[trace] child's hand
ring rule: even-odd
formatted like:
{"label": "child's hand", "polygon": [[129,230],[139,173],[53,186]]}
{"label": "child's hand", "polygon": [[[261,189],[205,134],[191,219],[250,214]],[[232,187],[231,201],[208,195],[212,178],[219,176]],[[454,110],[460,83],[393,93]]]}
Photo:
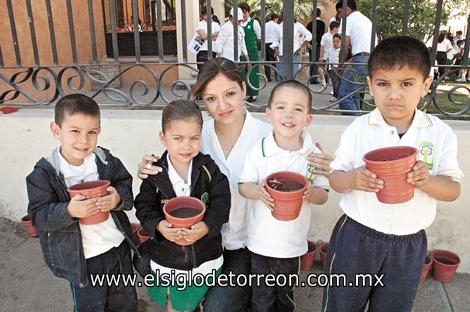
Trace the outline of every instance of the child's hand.
{"label": "child's hand", "polygon": [[157,162],[159,159],[159,157],[152,155],[145,155],[140,163],[139,162],[138,169],[138,177],[141,179],[145,179],[150,175],[155,175],[162,171],[162,168],[157,166],[152,165],[153,162]]}
{"label": "child's hand", "polygon": [[314,188],[309,182],[309,184],[303,194],[303,199],[308,201],[310,196],[311,196],[313,192],[313,188]]}
{"label": "child's hand", "polygon": [[161,220],[158,224],[156,228],[165,238],[166,239],[173,242],[182,238],[182,229],[178,228],[173,228],[172,225],[165,220]]}
{"label": "child's hand", "polygon": [[412,171],[407,174],[407,182],[413,185],[417,188],[420,188],[429,182],[430,176],[429,171],[425,164],[421,161],[419,161],[413,166]]}
{"label": "child's hand", "polygon": [[109,194],[105,196],[101,197],[97,199],[97,207],[98,207],[100,211],[108,211],[113,209],[120,203],[121,199],[119,194],[115,188],[111,186],[110,186],[106,189],[109,193]]}
{"label": "child's hand", "polygon": [[80,194],[73,196],[67,208],[70,216],[76,218],[83,218],[88,217],[99,212],[99,208],[97,206],[97,202],[98,198],[86,199],[86,197]]}
{"label": "child's hand", "polygon": [[209,229],[207,225],[202,221],[199,222],[191,226],[191,228],[184,228],[180,231],[182,231],[182,238],[189,242],[195,242],[199,240],[206,235],[209,231]]}
{"label": "child's hand", "polygon": [[307,159],[309,163],[309,165],[315,168],[315,174],[322,175],[328,177],[328,176],[331,172],[330,164],[333,159],[333,158],[330,154],[325,153],[322,147],[319,143],[314,144],[320,149],[321,153],[312,153],[307,156]]}
{"label": "child's hand", "polygon": [[351,182],[352,189],[368,192],[377,192],[384,188],[383,187],[384,182],[382,180],[378,179],[376,175],[372,171],[368,170],[365,166],[354,169],[351,172],[351,179],[350,184]]}
{"label": "child's hand", "polygon": [[266,181],[264,180],[259,184],[258,189],[258,199],[259,199],[272,211],[274,207],[274,200],[266,189]]}

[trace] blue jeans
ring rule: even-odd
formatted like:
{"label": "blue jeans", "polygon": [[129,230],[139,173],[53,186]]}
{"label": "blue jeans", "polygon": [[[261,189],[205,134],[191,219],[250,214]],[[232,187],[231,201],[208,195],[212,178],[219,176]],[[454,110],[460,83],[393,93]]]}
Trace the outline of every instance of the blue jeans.
{"label": "blue jeans", "polygon": [[[210,288],[205,297],[203,302],[204,312],[218,312],[222,311],[227,312],[244,312],[249,311],[251,299],[251,289],[248,285],[244,287],[237,286],[235,287],[222,287],[219,285]],[[224,257],[224,262],[222,268],[222,274],[228,275],[231,272],[236,275],[244,274],[246,277],[251,271],[251,256],[249,250],[245,248],[244,249],[232,250],[225,250],[223,255]]]}
{"label": "blue jeans", "polygon": [[[299,55],[293,54],[293,61],[292,76],[294,79],[295,75],[300,68],[300,64],[302,57],[302,56],[300,53]],[[276,66],[278,70],[282,77],[282,80],[286,80],[286,78],[284,74],[284,56],[281,56],[279,57],[280,63],[276,64]]]}
{"label": "blue jeans", "polygon": [[[367,63],[370,56],[356,56],[351,59],[351,64],[346,67],[341,80],[341,84],[338,95],[339,99],[341,99],[346,96],[352,93],[361,87],[360,83],[365,83],[365,78],[367,75]],[[339,104],[341,110],[356,111],[360,111],[360,97],[359,93],[355,93],[355,94],[346,98],[342,100]],[[356,115],[358,114],[352,113],[342,113],[348,115]]]}

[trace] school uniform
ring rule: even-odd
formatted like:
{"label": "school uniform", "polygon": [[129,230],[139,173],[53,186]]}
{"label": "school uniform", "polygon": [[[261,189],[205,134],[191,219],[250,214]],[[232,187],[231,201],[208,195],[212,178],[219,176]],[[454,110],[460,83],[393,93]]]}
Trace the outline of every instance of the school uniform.
{"label": "school uniform", "polygon": [[[256,66],[255,62],[259,61],[259,57],[257,44],[257,40],[261,40],[261,30],[259,22],[255,19],[249,18],[246,22],[240,21],[240,24],[244,31],[245,36],[244,37],[246,47],[248,54],[248,58],[250,62],[254,62],[253,67],[248,76],[248,70],[245,65],[242,69],[242,75],[247,83],[246,86],[246,96],[257,96],[259,93],[259,75],[258,77],[259,70],[259,66]],[[243,56],[239,59],[242,61],[247,61],[247,57]]]}
{"label": "school uniform", "polygon": [[[208,59],[208,40],[205,40],[200,48],[196,58],[198,63],[200,62],[203,63]],[[196,31],[201,31],[205,33],[207,36],[208,28],[208,24],[206,20],[203,20],[199,21],[197,26]],[[219,32],[220,30],[220,25],[212,20],[211,25],[211,31],[212,35]],[[212,57],[214,58],[216,57],[216,53],[214,52],[215,42],[217,41],[212,41]],[[203,64],[199,64],[197,65],[199,72],[201,69]]]}
{"label": "school uniform", "polygon": [[[375,193],[355,190],[341,194],[340,206],[345,214],[337,223],[330,240],[326,270],[330,273],[346,273],[348,281],[354,281],[354,273],[365,273],[384,274],[382,281],[386,287],[326,287],[324,293],[324,311],[361,311],[369,299],[369,311],[411,311],[427,249],[425,229],[431,225],[436,215],[436,200],[419,189],[415,189],[413,198],[408,202],[397,204],[387,204],[379,202]],[[449,126],[436,117],[416,110],[412,123],[406,133],[400,137],[396,128],[387,124],[377,108],[370,113],[356,119],[346,129],[341,138],[340,144],[335,154],[335,160],[329,165],[335,170],[349,171],[364,165],[362,157],[366,153],[374,149],[391,146],[412,146],[418,149],[417,160],[423,161],[427,166],[431,175],[445,175],[460,183],[463,176],[457,161],[457,138]]]}
{"label": "school uniform", "polygon": [[[299,270],[300,256],[306,253],[308,248],[307,241],[311,218],[310,204],[305,200],[297,218],[290,221],[280,221],[273,217],[270,210],[261,200],[252,201],[249,211],[247,230],[248,236],[247,245],[252,254],[252,274],[298,274]],[[239,183],[253,183],[258,184],[270,174],[279,171],[291,171],[307,175],[308,165],[307,156],[311,153],[318,153],[322,152],[313,144],[312,138],[305,130],[303,134],[303,146],[297,151],[284,150],[277,145],[272,132],[251,148],[246,156],[243,169],[240,175]],[[280,311],[292,311],[295,307],[293,300],[293,286],[277,287],[270,287],[263,285],[259,287],[253,287],[252,311],[272,311],[276,309]],[[317,176],[313,181],[314,187],[328,188],[328,180],[322,176]]]}

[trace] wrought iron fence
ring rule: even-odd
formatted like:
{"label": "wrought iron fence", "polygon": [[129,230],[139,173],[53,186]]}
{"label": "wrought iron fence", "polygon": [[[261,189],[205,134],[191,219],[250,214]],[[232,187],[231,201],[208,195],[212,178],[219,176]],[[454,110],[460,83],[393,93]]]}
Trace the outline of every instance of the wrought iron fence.
{"label": "wrought iron fence", "polygon": [[[70,92],[83,92],[96,99],[100,104],[134,108],[159,108],[175,98],[189,98],[189,91],[197,73],[197,63],[188,60],[187,39],[186,0],[179,1],[179,12],[181,19],[181,56],[179,62],[174,55],[177,47],[167,48],[176,42],[176,38],[168,39],[171,33],[164,33],[163,4],[168,5],[169,1],[155,0],[150,7],[155,7],[152,16],[156,23],[150,32],[142,32],[139,18],[132,19],[129,27],[133,32],[121,33],[122,21],[117,20],[116,7],[124,0],[104,0],[100,3],[92,0],[81,0],[87,7],[79,14],[86,14],[88,27],[77,32],[77,13],[72,0],[61,0],[53,3],[49,0],[43,0],[43,12],[48,28],[37,28],[36,21],[41,12],[34,10],[32,0],[24,0],[28,23],[27,27],[17,21],[18,13],[12,0],[6,0],[11,43],[0,42],[0,105],[47,106]],[[246,104],[253,110],[262,110],[266,105],[266,99],[275,82],[268,82],[263,69],[271,68],[281,80],[296,79],[305,83],[313,94],[313,109],[318,112],[346,112],[337,106],[347,98],[360,95],[362,113],[375,107],[369,95],[364,78],[353,82],[359,88],[330,103],[331,78],[326,69],[335,64],[318,62],[315,47],[299,62],[294,62],[293,42],[294,16],[294,1],[284,0],[283,12],[283,71],[278,70],[279,61],[266,61],[265,29],[266,1],[262,0],[260,8],[261,41],[258,61],[250,62],[247,78],[253,72],[262,80],[258,88],[248,78],[247,85],[261,93],[260,101]],[[469,69],[468,61],[470,33],[467,29],[465,48],[461,65],[445,66],[447,72],[435,80],[427,98],[418,107],[454,117],[467,117],[470,106],[470,89],[467,83],[448,85],[447,80],[463,69]],[[434,63],[441,19],[443,0],[437,0],[436,5],[436,15],[431,55]],[[313,64],[325,72],[327,85],[309,84],[311,80],[317,78],[318,73],[306,73]],[[128,46],[133,45],[134,58],[124,57],[119,53],[123,50],[119,40],[126,40]],[[30,49],[25,49],[25,42],[19,39],[18,27],[29,30]],[[371,49],[375,46],[377,14],[372,10]],[[409,4],[407,0],[403,17],[403,33],[408,34]],[[234,20],[234,56],[238,60],[238,23]],[[48,61],[41,59],[40,47],[46,40],[50,49]],[[151,56],[144,56],[142,52],[143,43],[153,39]],[[346,12],[347,0],[342,0],[343,14],[341,21],[342,33],[346,30]],[[138,0],[131,0],[131,16],[139,16]],[[85,49],[89,50],[89,61],[83,62],[78,55]],[[105,49],[110,58],[100,57],[100,44],[107,43]],[[70,62],[62,62],[60,56],[64,49],[70,54]],[[56,20],[66,17],[67,27],[58,29]],[[312,23],[312,43],[316,42],[316,23]],[[210,39],[212,33],[211,23],[207,23],[207,34]],[[87,33],[87,42],[77,38],[83,32]],[[14,62],[7,62],[4,55],[14,55]],[[341,56],[347,50],[343,35]],[[212,41],[208,40],[209,59],[212,54]],[[211,0],[204,0],[205,7],[211,7]],[[184,71],[189,79],[178,78]],[[240,2],[235,0],[231,2],[235,9]],[[68,32],[65,42],[57,36],[64,38],[63,32]],[[246,62],[238,62],[240,68],[246,67]],[[312,0],[312,7],[317,8],[317,0]],[[373,8],[377,8],[377,0],[373,0]],[[32,62],[24,62],[25,54]],[[211,11],[207,10],[209,20],[211,20]],[[347,65],[344,71],[353,71]],[[317,12],[313,9],[313,21]],[[334,70],[329,74],[338,75]],[[97,19],[102,21],[101,28]],[[126,83],[120,83],[125,77]],[[64,6],[58,7],[59,1]],[[337,76],[344,81],[344,76]],[[38,40],[39,33],[42,39]]]}

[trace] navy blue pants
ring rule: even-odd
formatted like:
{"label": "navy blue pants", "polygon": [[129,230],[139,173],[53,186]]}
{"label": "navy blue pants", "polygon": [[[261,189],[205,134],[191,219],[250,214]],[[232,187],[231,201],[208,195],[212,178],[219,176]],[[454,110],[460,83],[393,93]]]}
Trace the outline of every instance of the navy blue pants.
{"label": "navy blue pants", "polygon": [[[81,288],[71,285],[75,312],[132,312],[137,311],[137,296],[135,287],[125,286],[122,282],[117,285],[92,286],[91,281],[87,287]],[[87,259],[87,270],[89,275],[96,274],[112,274],[116,275],[120,274],[133,275],[133,270],[130,250],[125,240],[119,246],[111,249],[103,254]]]}
{"label": "navy blue pants", "polygon": [[[422,230],[414,234],[400,236],[381,233],[363,225],[344,215],[337,222],[333,231],[328,248],[326,269],[326,273],[335,274],[345,274],[347,282],[355,283],[357,274],[377,274],[378,278],[373,277],[370,284],[366,286],[340,287],[330,285],[324,288],[322,311],[341,312],[356,312],[363,311],[369,302],[369,311],[392,312],[400,312],[411,311],[416,294],[419,280],[426,256],[427,242],[426,233]],[[356,280],[363,281],[362,277]]]}
{"label": "navy blue pants", "polygon": [[[203,302],[204,312],[218,312],[222,311],[227,312],[245,312],[249,310],[251,299],[251,288],[248,286],[242,287],[238,286],[234,287],[222,287],[217,285],[210,288],[205,297]],[[224,262],[222,268],[222,273],[227,275],[231,272],[236,275],[242,274],[249,275],[251,268],[250,252],[245,248],[242,249],[234,250],[225,250],[223,254],[224,258]]]}
{"label": "navy blue pants", "polygon": [[[284,285],[267,285],[264,279],[260,279],[261,285],[252,285],[252,312],[289,312],[294,311],[295,307],[293,289],[295,285],[290,285],[287,283]],[[270,274],[277,276],[281,274],[285,276],[288,282],[290,275],[298,274],[300,266],[300,257],[286,258],[276,258],[264,256],[251,252],[252,274],[265,275]]]}

